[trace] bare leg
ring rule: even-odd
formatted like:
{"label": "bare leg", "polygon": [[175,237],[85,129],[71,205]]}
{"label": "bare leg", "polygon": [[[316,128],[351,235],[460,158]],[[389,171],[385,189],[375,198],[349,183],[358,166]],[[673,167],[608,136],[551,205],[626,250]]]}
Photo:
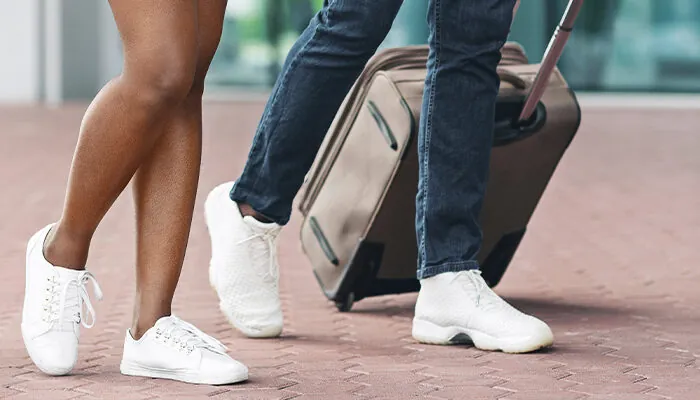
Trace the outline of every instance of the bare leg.
{"label": "bare leg", "polygon": [[62,216],[45,242],[45,257],[53,264],[75,269],[83,269],[87,260],[89,246],[95,230],[107,211],[128,183],[160,136],[164,119],[173,108],[179,106],[191,90],[196,68],[198,44],[196,0],[109,0],[124,44],[125,62],[123,74],[104,87],[87,110],[81,127],[79,140],[74,157]]}
{"label": "bare leg", "polygon": [[194,85],[184,101],[170,113],[163,134],[136,174],[133,188],[137,214],[137,296],[131,333],[135,339],[139,338],[160,318],[171,314],[171,306],[186,251],[199,175],[201,154],[202,95],[204,88],[204,80],[220,39],[226,5],[226,0],[199,0],[199,54]]}

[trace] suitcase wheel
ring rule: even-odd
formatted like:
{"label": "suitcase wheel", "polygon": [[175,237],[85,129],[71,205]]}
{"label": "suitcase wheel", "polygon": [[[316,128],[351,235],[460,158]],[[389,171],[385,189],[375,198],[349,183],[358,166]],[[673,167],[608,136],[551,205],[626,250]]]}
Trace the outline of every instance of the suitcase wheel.
{"label": "suitcase wheel", "polygon": [[337,308],[340,312],[349,312],[351,309],[354,303],[355,297],[355,293],[351,292],[342,300],[336,301],[335,304]]}

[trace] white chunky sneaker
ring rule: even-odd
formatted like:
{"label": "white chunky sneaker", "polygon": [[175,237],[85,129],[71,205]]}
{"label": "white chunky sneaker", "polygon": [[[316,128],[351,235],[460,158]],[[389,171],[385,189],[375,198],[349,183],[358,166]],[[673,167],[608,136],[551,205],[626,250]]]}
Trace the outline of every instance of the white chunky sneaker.
{"label": "white chunky sneaker", "polygon": [[123,357],[120,367],[121,373],[125,375],[176,380],[196,384],[219,385],[236,383],[248,379],[248,370],[246,366],[231,358],[226,352],[227,348],[220,342],[186,322],[174,316],[160,318],[139,340],[134,340],[129,329],[126,334]]}
{"label": "white chunky sneaker", "polygon": [[551,346],[553,342],[553,334],[549,327],[542,321],[519,311],[502,299],[489,288],[478,270],[445,273],[421,280],[421,289],[417,300],[412,332],[414,339],[422,343],[443,345],[457,343],[472,342],[475,347],[484,350],[499,350],[509,353],[525,353]]}
{"label": "white chunky sneaker", "polygon": [[231,200],[229,194],[234,182],[229,182],[218,186],[209,194],[205,204],[205,214],[212,244],[212,254],[209,271],[210,282],[218,294],[221,309],[231,324],[248,337],[259,338],[280,336],[283,326],[283,318],[278,288],[279,278],[279,268],[276,254],[278,237],[281,227],[274,223],[263,223],[250,216],[243,217],[236,203]]}
{"label": "white chunky sneaker", "polygon": [[[77,360],[80,324],[90,329],[95,323],[95,313],[90,301],[86,286],[88,281],[92,281],[95,295],[98,299],[102,299],[102,293],[92,274],[86,271],[78,271],[54,266],[47,261],[43,254],[43,244],[48,233],[53,225],[49,225],[34,235],[28,242],[26,257],[26,269],[25,292],[21,326],[22,335],[28,354],[36,366],[47,375],[66,375],[72,370]],[[84,307],[90,320],[89,325],[84,317]]]}

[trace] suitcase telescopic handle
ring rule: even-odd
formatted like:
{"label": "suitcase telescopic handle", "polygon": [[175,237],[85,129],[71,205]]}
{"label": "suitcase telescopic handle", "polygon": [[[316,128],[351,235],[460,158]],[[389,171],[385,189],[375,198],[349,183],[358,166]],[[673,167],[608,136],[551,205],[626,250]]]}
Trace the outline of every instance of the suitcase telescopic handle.
{"label": "suitcase telescopic handle", "polygon": [[580,10],[585,0],[570,0],[560,22],[551,38],[540,64],[540,67],[531,88],[528,93],[522,110],[518,120],[521,122],[528,120],[534,111],[546,88],[550,77],[562,53],[566,43],[569,38]]}

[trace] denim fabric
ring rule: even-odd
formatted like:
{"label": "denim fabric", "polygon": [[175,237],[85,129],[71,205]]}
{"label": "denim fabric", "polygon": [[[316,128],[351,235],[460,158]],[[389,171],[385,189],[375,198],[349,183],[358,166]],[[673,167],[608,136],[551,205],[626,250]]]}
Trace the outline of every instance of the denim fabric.
{"label": "denim fabric", "polygon": [[[500,59],[500,50],[509,32],[515,0],[430,0],[428,15],[430,52],[418,141],[420,167],[417,199],[416,229],[418,248],[418,278],[423,279],[440,273],[478,268],[476,258],[482,239],[479,217],[487,179],[496,101],[499,84],[496,67]],[[231,200],[250,204],[255,210],[280,224],[286,224],[290,217],[293,201],[342,101],[367,62],[386,36],[403,0],[330,0],[325,3],[290,51],[263,114],[244,171],[231,190]]]}

